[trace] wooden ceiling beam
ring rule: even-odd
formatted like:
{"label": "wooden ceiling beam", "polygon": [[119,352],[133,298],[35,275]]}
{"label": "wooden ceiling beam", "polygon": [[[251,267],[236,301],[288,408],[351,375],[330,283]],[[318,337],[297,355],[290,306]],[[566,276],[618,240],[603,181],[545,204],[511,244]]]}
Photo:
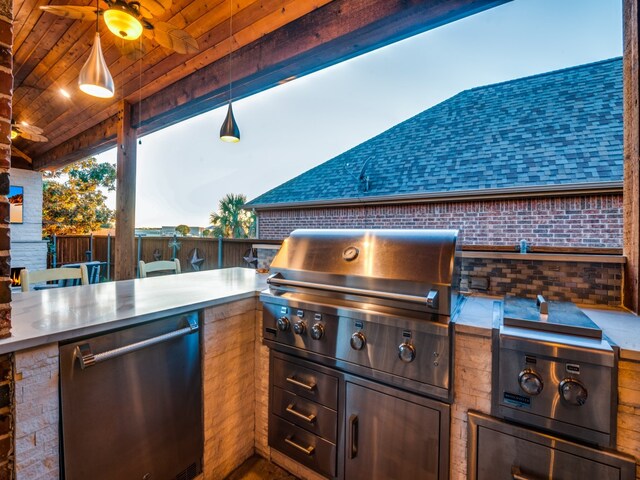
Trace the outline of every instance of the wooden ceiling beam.
{"label": "wooden ceiling beam", "polygon": [[98,124],[91,127],[80,134],[66,141],[50,150],[42,157],[33,159],[34,170],[51,170],[61,168],[68,164],[103,152],[115,146],[118,130],[119,114],[116,114],[111,117]]}
{"label": "wooden ceiling beam", "polygon": [[[233,53],[234,98],[251,95],[276,85],[288,77],[301,76],[396,41],[503,3],[510,0],[336,0],[310,12],[243,47]],[[181,78],[164,88],[148,95],[141,103],[133,105],[132,119],[143,135],[152,132],[222,105],[227,101],[228,66],[226,56],[206,65],[194,65],[184,69]],[[35,169],[57,168],[74,161],[107,149],[115,144],[115,134],[106,139],[100,134],[101,128],[83,128],[90,123],[85,120],[71,129],[77,133],[74,137],[47,151],[32,152]],[[99,113],[93,119],[100,118],[102,124],[111,120],[98,117]],[[157,81],[166,85],[161,76]],[[174,75],[171,70],[166,76]],[[193,73],[185,75],[185,70]]]}

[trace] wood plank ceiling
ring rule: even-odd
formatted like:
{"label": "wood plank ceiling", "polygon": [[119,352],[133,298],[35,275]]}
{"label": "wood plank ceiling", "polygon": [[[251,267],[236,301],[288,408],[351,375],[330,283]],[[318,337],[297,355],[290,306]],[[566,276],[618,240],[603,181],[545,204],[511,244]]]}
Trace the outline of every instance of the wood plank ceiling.
{"label": "wood plank ceiling", "polygon": [[[501,3],[506,0],[451,0],[447,1],[373,0],[232,0],[234,35],[229,39],[229,0],[174,0],[170,10],[155,19],[169,22],[185,30],[199,41],[199,53],[184,55],[174,53],[143,37],[140,41],[146,53],[137,60],[121,54],[120,47],[126,42],[111,34],[100,19],[100,30],[104,55],[116,85],[116,96],[111,99],[97,99],[84,94],[77,88],[77,78],[93,42],[95,23],[90,21],[76,21],[43,12],[37,7],[48,4],[94,5],[86,0],[14,0],[14,75],[13,116],[16,121],[42,127],[49,141],[45,143],[30,142],[20,138],[15,140],[15,147],[33,159],[36,169],[57,167],[114,146],[119,104],[124,99],[134,106],[133,120],[142,135],[223,104],[227,98],[229,48],[233,50],[234,98],[251,94],[277,84],[290,76],[299,76],[383,45]],[[62,89],[71,97],[63,96]]]}

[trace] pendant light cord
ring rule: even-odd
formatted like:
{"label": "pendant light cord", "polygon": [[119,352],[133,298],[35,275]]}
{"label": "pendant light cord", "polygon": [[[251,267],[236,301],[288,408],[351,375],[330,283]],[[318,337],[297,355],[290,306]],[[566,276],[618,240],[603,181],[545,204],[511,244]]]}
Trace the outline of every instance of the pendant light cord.
{"label": "pendant light cord", "polygon": [[232,98],[232,77],[231,73],[233,48],[232,49],[233,35],[233,0],[230,0],[230,8],[229,31],[229,51],[228,72],[229,94],[229,101],[231,104]]}
{"label": "pendant light cord", "polygon": [[99,0],[96,0],[96,33],[99,33]]}

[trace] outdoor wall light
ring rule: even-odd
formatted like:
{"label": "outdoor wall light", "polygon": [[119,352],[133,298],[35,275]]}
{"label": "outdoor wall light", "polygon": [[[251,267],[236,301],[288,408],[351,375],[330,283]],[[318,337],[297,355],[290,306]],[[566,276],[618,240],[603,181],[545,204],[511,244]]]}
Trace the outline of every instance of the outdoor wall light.
{"label": "outdoor wall light", "polygon": [[143,31],[143,24],[129,12],[126,6],[116,3],[113,7],[106,10],[103,15],[105,23],[110,31],[115,35],[126,40],[134,40],[139,38]]}
{"label": "outdoor wall light", "polygon": [[232,83],[231,78],[232,64],[231,60],[233,51],[232,48],[233,38],[232,33],[233,29],[232,25],[233,11],[233,1],[230,0],[229,36],[229,54],[228,71],[229,77],[228,81],[229,87],[229,100],[228,111],[224,122],[220,130],[220,139],[225,142],[230,143],[236,143],[240,141],[240,132],[233,114],[232,105]]}

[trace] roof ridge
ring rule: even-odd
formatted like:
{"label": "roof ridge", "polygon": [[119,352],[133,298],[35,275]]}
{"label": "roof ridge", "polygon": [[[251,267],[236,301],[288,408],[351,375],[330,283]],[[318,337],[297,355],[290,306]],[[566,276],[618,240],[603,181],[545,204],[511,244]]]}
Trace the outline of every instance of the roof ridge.
{"label": "roof ridge", "polygon": [[601,64],[611,63],[622,60],[622,56],[620,56],[588,63],[584,64],[576,65],[555,70],[535,74],[499,82],[474,87],[460,91],[457,95],[478,90],[497,87],[502,85],[515,83],[523,81],[529,81],[536,78],[554,75],[565,72],[595,66]]}

